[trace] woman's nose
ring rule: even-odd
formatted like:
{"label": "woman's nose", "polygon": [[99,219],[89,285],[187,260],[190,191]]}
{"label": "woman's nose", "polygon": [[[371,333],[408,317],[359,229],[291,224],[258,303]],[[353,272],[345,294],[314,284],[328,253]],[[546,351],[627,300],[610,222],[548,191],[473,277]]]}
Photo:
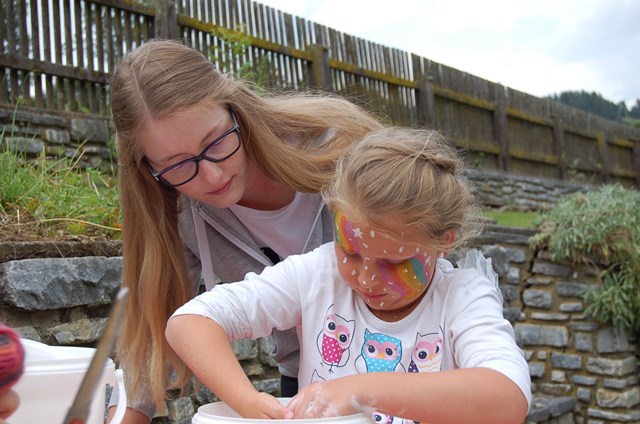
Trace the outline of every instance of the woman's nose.
{"label": "woman's nose", "polygon": [[223,172],[221,168],[218,164],[204,160],[199,162],[199,176],[205,180],[209,182],[214,182],[218,180],[223,176]]}

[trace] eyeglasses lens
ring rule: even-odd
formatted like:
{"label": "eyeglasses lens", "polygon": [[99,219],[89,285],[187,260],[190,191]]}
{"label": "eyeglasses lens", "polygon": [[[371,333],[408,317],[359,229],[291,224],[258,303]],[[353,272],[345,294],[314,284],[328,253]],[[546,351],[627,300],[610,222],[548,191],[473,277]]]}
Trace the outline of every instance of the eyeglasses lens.
{"label": "eyeglasses lens", "polygon": [[203,152],[199,160],[188,161],[174,168],[169,169],[161,174],[162,179],[171,185],[176,186],[183,184],[194,178],[197,173],[200,160],[203,160],[207,160],[217,163],[224,161],[234,154],[238,149],[240,142],[239,131],[235,125],[229,132],[220,138],[213,141]]}

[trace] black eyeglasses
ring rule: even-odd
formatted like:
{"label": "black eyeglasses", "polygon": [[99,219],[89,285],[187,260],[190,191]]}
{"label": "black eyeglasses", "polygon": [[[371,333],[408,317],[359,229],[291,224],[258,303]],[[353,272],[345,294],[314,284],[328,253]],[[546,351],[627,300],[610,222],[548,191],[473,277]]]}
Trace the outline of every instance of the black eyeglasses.
{"label": "black eyeglasses", "polygon": [[199,165],[200,161],[205,160],[215,163],[219,163],[224,161],[233,155],[239,150],[241,143],[241,138],[240,129],[236,119],[235,113],[231,108],[229,110],[233,123],[233,127],[226,131],[214,140],[197,156],[179,162],[159,171],[154,171],[147,158],[142,158],[145,164],[151,174],[156,180],[174,188],[186,184],[195,178],[199,171]]}

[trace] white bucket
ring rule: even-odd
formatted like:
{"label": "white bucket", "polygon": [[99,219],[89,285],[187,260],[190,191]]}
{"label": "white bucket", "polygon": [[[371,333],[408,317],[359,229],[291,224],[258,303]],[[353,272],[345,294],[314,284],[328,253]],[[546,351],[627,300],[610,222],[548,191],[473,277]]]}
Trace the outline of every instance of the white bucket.
{"label": "white bucket", "polygon": [[[19,408],[10,418],[11,424],[52,423],[62,423],[75,398],[76,394],[96,350],[92,348],[52,346],[25,339],[21,339],[25,350],[25,368],[24,373],[14,388],[19,395],[21,402]],[[108,358],[103,372],[101,384],[96,389],[86,424],[104,424],[105,410],[105,388],[106,384],[114,385],[114,378],[115,366],[112,360]]]}
{"label": "white bucket", "polygon": [[[371,417],[361,413],[347,416],[309,419],[291,419],[283,420],[261,419],[249,419],[243,418],[224,402],[215,402],[200,406],[192,420],[192,424],[272,424],[276,423],[297,424],[371,424],[373,421]],[[280,402],[284,405],[288,404],[291,398],[279,398]]]}

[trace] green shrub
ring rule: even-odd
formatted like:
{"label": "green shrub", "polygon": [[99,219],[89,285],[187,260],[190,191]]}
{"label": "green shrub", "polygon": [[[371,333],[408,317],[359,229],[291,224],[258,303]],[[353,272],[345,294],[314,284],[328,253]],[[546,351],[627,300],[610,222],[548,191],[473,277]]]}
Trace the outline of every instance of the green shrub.
{"label": "green shrub", "polygon": [[601,274],[602,286],[585,293],[586,314],[598,320],[610,323],[615,327],[631,332],[640,331],[640,192],[623,188],[617,184],[603,186],[597,190],[586,193],[578,193],[565,197],[551,210],[542,214],[537,223],[539,232],[529,240],[533,249],[548,248],[554,260],[576,263],[599,264],[606,267]]}

